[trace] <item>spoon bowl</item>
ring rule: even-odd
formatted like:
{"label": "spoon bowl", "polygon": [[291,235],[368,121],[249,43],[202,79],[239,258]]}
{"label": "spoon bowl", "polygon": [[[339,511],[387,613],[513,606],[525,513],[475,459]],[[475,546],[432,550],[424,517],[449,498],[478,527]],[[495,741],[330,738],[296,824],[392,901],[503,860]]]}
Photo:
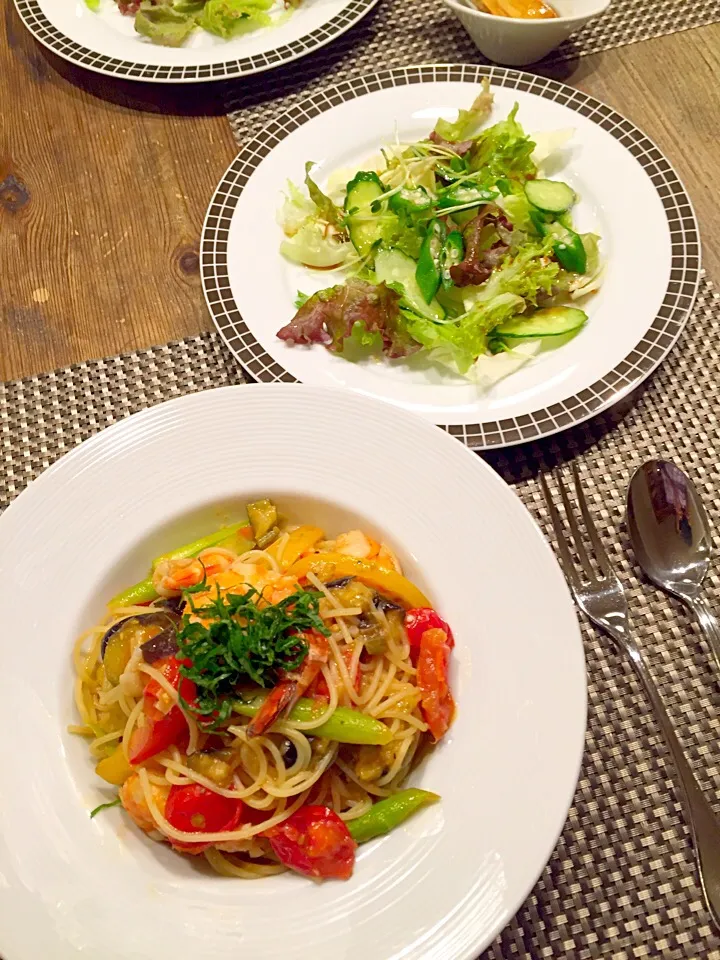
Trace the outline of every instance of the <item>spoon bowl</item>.
{"label": "spoon bowl", "polygon": [[702,585],[710,565],[712,554],[712,539],[710,523],[699,495],[692,482],[679,467],[669,461],[651,460],[642,465],[635,473],[628,488],[627,503],[627,525],[636,559],[646,575],[655,585],[683,601],[695,614],[709,644],[717,665],[720,670],[720,625],[702,593]]}
{"label": "spoon bowl", "polygon": [[712,548],[710,526],[703,504],[692,482],[682,470],[670,461],[652,460],[642,465],[633,476],[628,490],[627,509],[628,528],[636,558],[646,574],[656,585],[682,598],[697,595],[710,566]]}

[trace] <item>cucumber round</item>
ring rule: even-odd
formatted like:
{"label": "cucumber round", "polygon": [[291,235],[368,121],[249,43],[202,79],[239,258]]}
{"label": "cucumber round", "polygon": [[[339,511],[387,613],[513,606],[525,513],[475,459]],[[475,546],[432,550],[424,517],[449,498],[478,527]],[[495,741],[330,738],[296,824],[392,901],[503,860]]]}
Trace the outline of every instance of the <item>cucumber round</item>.
{"label": "cucumber round", "polygon": [[518,317],[500,324],[493,332],[505,339],[523,339],[564,336],[577,331],[586,323],[588,318],[586,313],[578,308],[566,307],[552,307],[540,310],[528,317]]}
{"label": "cucumber round", "polygon": [[563,213],[572,207],[577,198],[573,190],[565,182],[540,179],[528,181],[525,185],[525,191],[528,201],[535,207],[545,212],[557,214]]}
{"label": "cucumber round", "polygon": [[378,281],[388,284],[397,283],[403,287],[405,299],[415,312],[420,315],[436,322],[441,322],[445,320],[445,311],[435,297],[427,304],[415,277],[417,265],[413,259],[398,249],[381,247],[377,252],[375,258],[375,271]]}
{"label": "cucumber round", "polygon": [[386,212],[386,204],[382,201],[375,217],[371,206],[387,191],[374,171],[360,171],[347,185],[345,208],[348,217],[348,229],[351,241],[361,257],[365,257],[382,237],[385,224],[382,214]]}

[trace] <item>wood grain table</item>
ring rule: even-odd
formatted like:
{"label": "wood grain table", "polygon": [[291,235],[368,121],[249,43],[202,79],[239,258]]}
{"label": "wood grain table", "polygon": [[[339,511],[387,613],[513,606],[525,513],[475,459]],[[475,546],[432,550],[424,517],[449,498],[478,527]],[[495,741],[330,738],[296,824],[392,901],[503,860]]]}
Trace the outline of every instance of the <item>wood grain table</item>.
{"label": "wood grain table", "polygon": [[[10,0],[6,0],[0,51],[0,376],[5,380],[40,373],[78,361],[129,351],[210,329],[200,283],[198,248],[203,217],[214,187],[237,150],[216,85],[166,87],[113,80],[75,68],[43,50],[22,27]],[[720,23],[622,47],[553,69],[551,74],[605,101],[630,118],[660,145],[683,178],[699,215],[704,247],[704,264],[711,278],[720,279],[720,154],[717,150],[717,119],[720,115]]]}

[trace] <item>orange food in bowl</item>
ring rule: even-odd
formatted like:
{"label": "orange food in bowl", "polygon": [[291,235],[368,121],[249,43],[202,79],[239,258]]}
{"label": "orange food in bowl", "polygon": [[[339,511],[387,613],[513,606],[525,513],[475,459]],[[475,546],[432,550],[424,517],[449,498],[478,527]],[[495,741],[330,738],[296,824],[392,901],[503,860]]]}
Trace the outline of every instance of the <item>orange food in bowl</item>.
{"label": "orange food in bowl", "polygon": [[540,0],[474,0],[478,9],[487,11],[494,15],[514,18],[531,19],[547,19],[556,18],[558,15],[552,7]]}

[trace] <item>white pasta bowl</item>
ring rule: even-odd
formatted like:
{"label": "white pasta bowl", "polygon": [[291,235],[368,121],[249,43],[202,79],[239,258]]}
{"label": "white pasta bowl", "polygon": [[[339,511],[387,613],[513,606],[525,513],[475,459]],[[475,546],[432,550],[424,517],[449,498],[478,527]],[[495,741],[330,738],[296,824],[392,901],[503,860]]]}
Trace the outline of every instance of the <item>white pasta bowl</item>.
{"label": "white pasta bowl", "polygon": [[502,17],[483,12],[471,5],[471,0],[442,0],[457,17],[481,53],[489,59],[498,63],[513,66],[524,66],[540,60],[590,21],[604,13],[610,5],[611,0],[553,0],[553,5],[559,16],[553,19],[533,20]]}
{"label": "white pasta bowl", "polygon": [[[514,493],[487,465],[450,436],[419,417],[357,394],[298,385],[274,384],[224,388],[180,398],[130,417],[73,450],[36,480],[0,518],[2,696],[0,700],[0,954],[4,960],[183,960],[192,956],[222,960],[471,960],[513,916],[546,864],[565,820],[577,781],[585,731],[586,691],[582,644],[573,605],[552,551]],[[391,543],[409,576],[423,588],[452,626],[456,638],[451,679],[459,713],[447,737],[413,776],[412,784],[439,792],[443,798],[385,836],[361,847],[352,879],[315,884],[293,873],[250,881],[223,878],[141,835],[116,808],[91,820],[87,812],[106,797],[95,775],[85,742],[66,731],[74,721],[71,649],[75,637],[99,618],[109,595],[146,574],[149,557],[215,528],[222,516],[261,494],[272,497],[290,514],[335,532],[358,525]]]}

